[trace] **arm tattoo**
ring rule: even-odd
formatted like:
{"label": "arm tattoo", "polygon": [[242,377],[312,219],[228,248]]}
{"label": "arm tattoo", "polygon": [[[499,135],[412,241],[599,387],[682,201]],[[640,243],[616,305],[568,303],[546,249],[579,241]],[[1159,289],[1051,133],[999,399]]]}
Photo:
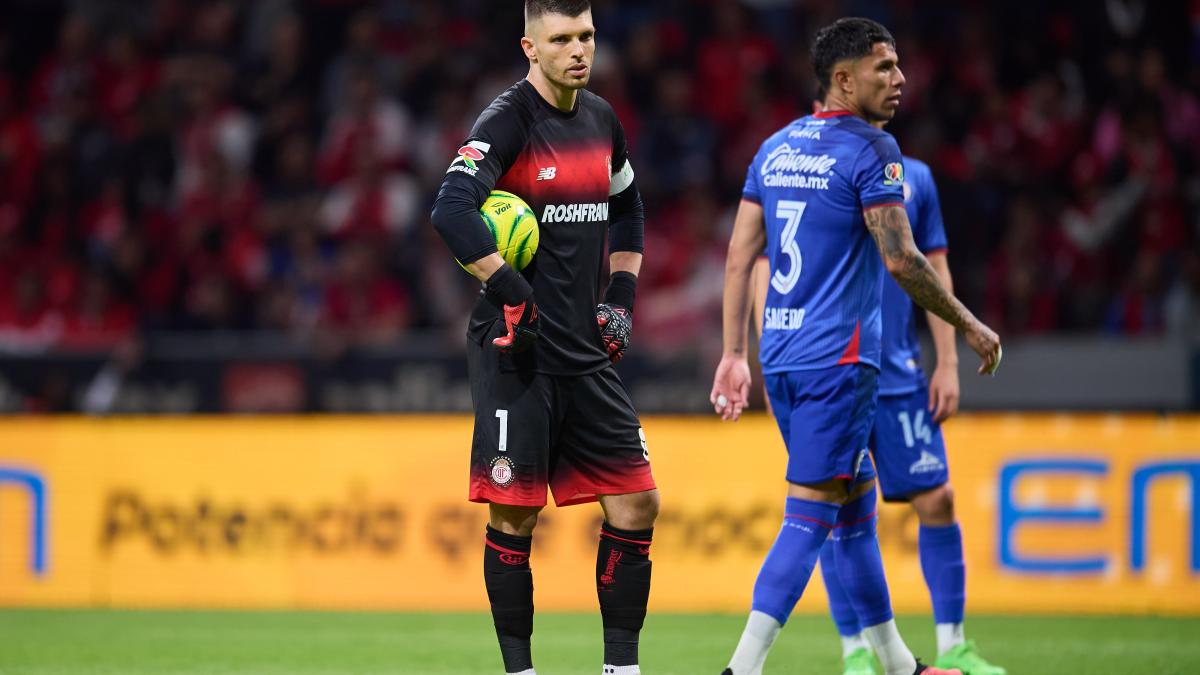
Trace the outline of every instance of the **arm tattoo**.
{"label": "arm tattoo", "polygon": [[935,271],[914,243],[905,210],[899,206],[885,206],[866,211],[864,215],[868,229],[874,238],[889,271],[904,290],[917,304],[962,330],[975,318],[957,299],[942,286]]}

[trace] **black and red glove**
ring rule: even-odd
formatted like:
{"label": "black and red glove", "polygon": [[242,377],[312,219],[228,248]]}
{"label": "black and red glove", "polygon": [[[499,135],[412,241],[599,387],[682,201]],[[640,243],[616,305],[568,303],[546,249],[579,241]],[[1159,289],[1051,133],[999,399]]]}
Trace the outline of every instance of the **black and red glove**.
{"label": "black and red glove", "polygon": [[484,285],[484,295],[494,304],[501,309],[506,334],[491,340],[498,351],[509,353],[519,353],[531,348],[538,338],[538,321],[536,304],[534,301],[532,288],[522,275],[506,263],[492,275]]}
{"label": "black and red glove", "polygon": [[596,316],[605,350],[611,362],[616,364],[624,355],[630,342],[632,330],[632,311],[636,288],[636,276],[628,272],[619,271],[612,274],[604,300],[596,309]]}

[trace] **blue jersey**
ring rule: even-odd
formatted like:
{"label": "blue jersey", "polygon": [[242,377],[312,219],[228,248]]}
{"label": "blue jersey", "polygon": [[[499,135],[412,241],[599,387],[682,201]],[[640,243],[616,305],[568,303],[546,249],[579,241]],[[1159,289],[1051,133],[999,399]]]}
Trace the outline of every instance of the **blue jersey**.
{"label": "blue jersey", "polygon": [[[910,393],[923,387],[924,376],[920,368],[920,346],[917,334],[913,302],[890,276],[885,274],[882,298],[882,342],[884,359],[879,380],[879,394],[884,395],[896,395]],[[905,157],[904,201],[916,245],[924,254],[946,249],[947,243],[937,190],[929,166],[916,159]]]}
{"label": "blue jersey", "polygon": [[879,369],[881,345],[881,286],[883,269],[873,240],[865,225],[863,210],[890,204],[903,204],[904,167],[901,152],[892,136],[857,117],[840,111],[799,118],[764,141],[748,170],[742,198],[763,206],[771,275],[763,317],[760,357],[764,374],[825,368],[840,364],[863,363]]}

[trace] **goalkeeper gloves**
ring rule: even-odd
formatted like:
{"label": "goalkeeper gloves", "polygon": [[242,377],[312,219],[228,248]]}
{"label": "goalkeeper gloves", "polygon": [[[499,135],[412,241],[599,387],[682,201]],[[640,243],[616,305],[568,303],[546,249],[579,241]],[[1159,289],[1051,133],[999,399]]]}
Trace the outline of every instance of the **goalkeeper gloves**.
{"label": "goalkeeper gloves", "polygon": [[506,334],[492,340],[494,346],[501,352],[512,353],[522,352],[533,346],[538,336],[538,322],[536,305],[534,301],[532,288],[522,275],[509,265],[504,263],[484,284],[484,294],[487,299],[501,309],[506,330]]}
{"label": "goalkeeper gloves", "polygon": [[620,271],[612,274],[604,300],[596,309],[596,315],[605,349],[611,362],[616,363],[622,358],[629,345],[632,329],[632,312],[636,288],[637,277],[629,272]]}

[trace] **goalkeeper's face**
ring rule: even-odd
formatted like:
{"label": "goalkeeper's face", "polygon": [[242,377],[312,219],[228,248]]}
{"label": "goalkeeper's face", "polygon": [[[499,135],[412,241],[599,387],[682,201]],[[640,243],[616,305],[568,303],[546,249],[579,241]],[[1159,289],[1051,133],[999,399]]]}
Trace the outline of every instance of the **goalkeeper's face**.
{"label": "goalkeeper's face", "polygon": [[547,13],[537,17],[527,23],[525,36],[522,41],[527,56],[536,63],[545,78],[556,85],[573,90],[586,87],[590,78],[595,48],[595,33],[590,9],[574,17],[553,13]]}

